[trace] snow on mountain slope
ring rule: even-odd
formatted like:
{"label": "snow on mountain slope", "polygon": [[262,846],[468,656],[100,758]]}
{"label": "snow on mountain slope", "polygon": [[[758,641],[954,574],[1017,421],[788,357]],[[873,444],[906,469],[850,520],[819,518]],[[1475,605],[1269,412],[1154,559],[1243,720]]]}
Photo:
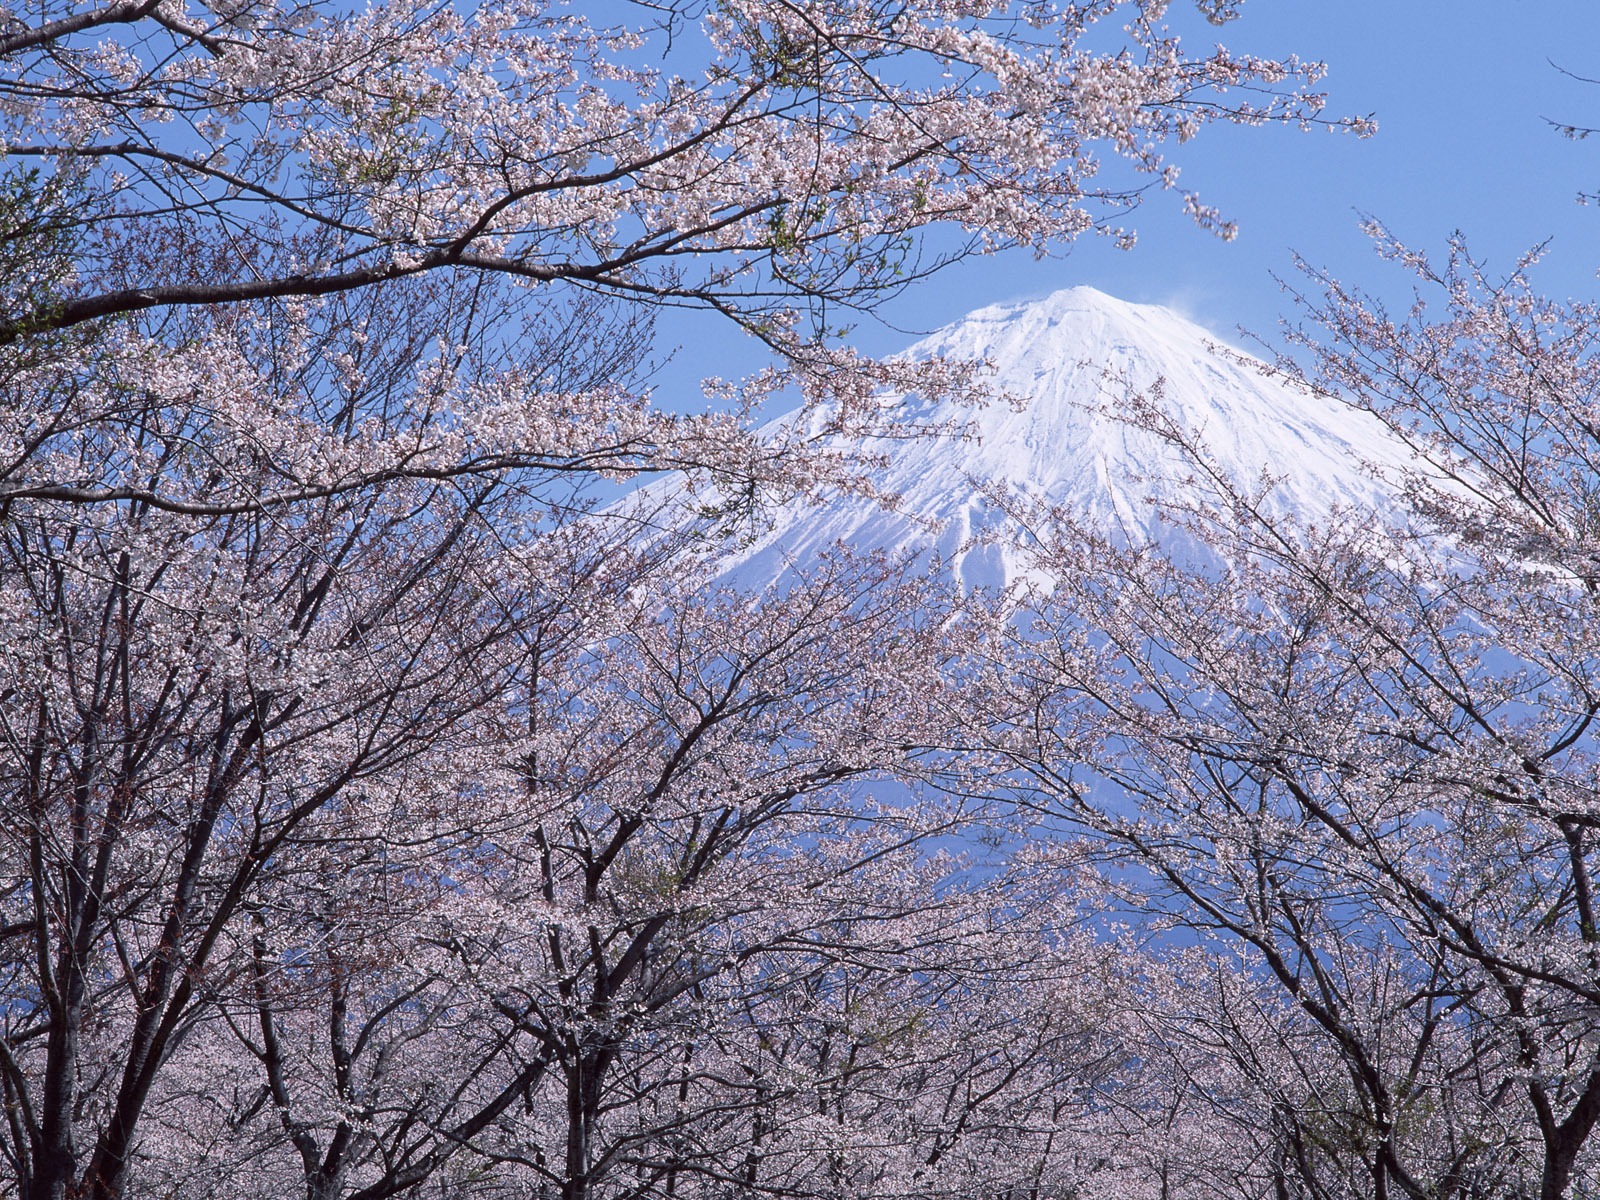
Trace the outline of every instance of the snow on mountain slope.
{"label": "snow on mountain slope", "polygon": [[[819,505],[792,503],[777,514],[770,529],[728,556],[725,577],[744,585],[763,585],[839,542],[856,549],[936,550],[968,586],[999,583],[1017,571],[1017,555],[1000,540],[973,545],[973,534],[995,530],[1003,518],[985,496],[993,484],[1070,508],[1127,536],[1164,535],[1151,498],[1182,500],[1193,471],[1161,437],[1114,419],[1119,399],[1162,381],[1161,407],[1182,427],[1199,431],[1212,459],[1238,482],[1255,485],[1266,472],[1276,481],[1268,504],[1313,520],[1334,504],[1383,505],[1384,489],[1361,468],[1364,460],[1399,465],[1406,457],[1375,421],[1271,379],[1234,351],[1220,349],[1208,332],[1169,309],[1124,302],[1082,286],[1027,303],[984,307],[908,348],[906,357],[988,358],[998,369],[992,384],[1029,401],[1020,412],[999,401],[977,411],[901,397],[902,419],[967,423],[972,437],[861,442],[869,452],[886,454],[889,465],[873,480],[901,500],[892,512],[864,497],[836,496]],[[667,480],[650,489],[659,500]]]}

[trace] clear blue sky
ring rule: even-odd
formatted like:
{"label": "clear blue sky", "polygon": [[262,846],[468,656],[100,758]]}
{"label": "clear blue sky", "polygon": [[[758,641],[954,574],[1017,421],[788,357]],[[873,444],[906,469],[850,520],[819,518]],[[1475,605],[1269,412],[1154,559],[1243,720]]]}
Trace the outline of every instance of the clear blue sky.
{"label": "clear blue sky", "polygon": [[[869,351],[888,352],[976,307],[1085,283],[1130,300],[1171,304],[1232,341],[1238,326],[1269,336],[1288,306],[1272,275],[1291,275],[1293,251],[1369,289],[1404,299],[1406,283],[1398,268],[1378,261],[1357,226],[1362,212],[1381,219],[1409,243],[1434,252],[1458,229],[1491,268],[1508,268],[1530,246],[1550,240],[1549,255],[1535,277],[1547,293],[1586,298],[1600,296],[1600,207],[1578,205],[1579,191],[1600,189],[1600,135],[1579,143],[1562,138],[1546,120],[1600,125],[1600,85],[1567,78],[1558,69],[1600,78],[1600,0],[1245,0],[1240,18],[1217,30],[1193,18],[1189,0],[1174,0],[1173,17],[1179,27],[1238,50],[1327,61],[1331,112],[1375,114],[1381,128],[1370,140],[1313,130],[1210,128],[1181,151],[1182,182],[1241,225],[1238,239],[1224,244],[1190,224],[1173,194],[1154,194],[1132,218],[1141,240],[1132,251],[1117,251],[1106,239],[1086,239],[1056,258],[1039,261],[1014,253],[971,261],[916,287],[885,309],[885,317],[908,332],[865,323],[857,338]],[[709,371],[728,373],[755,361],[751,348],[701,341],[702,328],[684,337],[698,352],[680,356],[660,381],[668,392]]]}
{"label": "clear blue sky", "polygon": [[1402,282],[1400,272],[1376,260],[1357,226],[1361,212],[1380,218],[1410,244],[1436,250],[1458,228],[1489,266],[1511,266],[1522,251],[1549,239],[1549,255],[1536,277],[1547,292],[1593,298],[1600,259],[1600,208],[1576,204],[1579,191],[1600,189],[1600,135],[1578,143],[1559,136],[1546,119],[1600,125],[1600,85],[1571,79],[1556,68],[1600,78],[1600,2],[1584,0],[1246,0],[1240,19],[1215,33],[1229,47],[1268,54],[1291,52],[1328,62],[1329,111],[1377,115],[1380,129],[1371,139],[1278,129],[1211,128],[1186,148],[1183,182],[1241,224],[1238,240],[1226,245],[1192,228],[1168,195],[1154,195],[1134,217],[1142,239],[1134,250],[1121,253],[1102,241],[1082,242],[1059,260],[1036,263],[1007,256],[969,265],[901,302],[894,316],[909,324],[941,324],[976,305],[1083,283],[1129,299],[1173,304],[1220,333],[1239,325],[1269,333],[1287,303],[1271,277],[1292,272],[1292,252],[1382,292]]}

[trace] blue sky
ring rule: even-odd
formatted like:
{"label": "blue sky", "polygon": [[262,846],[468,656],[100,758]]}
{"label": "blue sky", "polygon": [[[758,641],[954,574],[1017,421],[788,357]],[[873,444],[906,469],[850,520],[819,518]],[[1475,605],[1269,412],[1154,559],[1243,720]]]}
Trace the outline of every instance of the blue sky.
{"label": "blue sky", "polygon": [[1549,239],[1549,253],[1536,277],[1548,293],[1594,297],[1600,254],[1600,208],[1576,204],[1580,190],[1600,190],[1600,136],[1579,143],[1560,137],[1547,120],[1600,124],[1600,85],[1564,76],[1560,70],[1600,77],[1600,4],[1590,0],[1246,0],[1241,18],[1215,33],[1229,47],[1270,54],[1291,52],[1328,62],[1329,111],[1376,115],[1380,131],[1370,139],[1294,130],[1212,128],[1184,150],[1183,182],[1241,224],[1239,239],[1226,245],[1192,228],[1169,196],[1154,195],[1135,216],[1141,244],[1124,253],[1101,241],[1081,242],[1060,259],[1040,263],[1007,256],[970,264],[898,304],[894,317],[910,325],[939,325],[979,303],[1016,298],[1085,282],[1131,300],[1173,304],[1222,334],[1240,325],[1268,334],[1287,305],[1272,276],[1292,274],[1293,252],[1382,293],[1405,284],[1398,270],[1377,262],[1357,225],[1361,213],[1377,217],[1413,246],[1439,250],[1453,230],[1463,231],[1476,256],[1508,269],[1523,251]]}
{"label": "blue sky", "polygon": [[[913,288],[883,309],[887,324],[862,323],[856,338],[867,350],[883,354],[983,304],[1031,297],[1085,283],[1130,300],[1170,304],[1231,341],[1240,327],[1268,338],[1290,306],[1273,277],[1293,275],[1293,252],[1375,292],[1405,300],[1409,285],[1398,268],[1378,261],[1357,225],[1362,213],[1377,217],[1413,246],[1438,252],[1456,229],[1492,269],[1509,269],[1528,248],[1548,240],[1551,247],[1535,278],[1547,293],[1588,299],[1600,294],[1600,208],[1578,205],[1579,191],[1600,189],[1600,135],[1579,143],[1561,137],[1547,121],[1600,124],[1600,85],[1563,76],[1561,70],[1600,77],[1600,2],[1587,0],[1245,0],[1240,18],[1217,30],[1196,19],[1188,0],[1174,0],[1173,23],[1202,42],[1219,41],[1235,50],[1325,60],[1330,113],[1376,115],[1380,131],[1368,140],[1316,130],[1211,128],[1173,157],[1183,166],[1182,182],[1241,225],[1238,239],[1226,244],[1192,226],[1174,194],[1154,194],[1131,219],[1141,237],[1135,249],[1119,252],[1107,239],[1089,238],[1042,262],[1014,252],[970,261]],[[757,361],[753,347],[732,345],[739,335],[700,327],[680,339],[669,322],[667,338],[691,342],[661,378],[661,399],[709,371],[730,374]]]}

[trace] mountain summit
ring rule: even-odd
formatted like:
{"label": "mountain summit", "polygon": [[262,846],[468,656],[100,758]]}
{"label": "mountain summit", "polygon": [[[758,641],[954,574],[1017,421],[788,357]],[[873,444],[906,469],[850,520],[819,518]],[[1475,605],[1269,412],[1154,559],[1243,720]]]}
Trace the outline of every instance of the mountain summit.
{"label": "mountain summit", "polygon": [[1001,401],[976,410],[903,398],[907,420],[966,425],[971,436],[860,442],[888,463],[873,482],[901,499],[894,511],[861,497],[839,496],[818,505],[793,503],[779,513],[772,527],[729,559],[728,577],[746,585],[765,584],[838,542],[856,549],[936,550],[968,586],[1002,582],[1015,568],[1015,557],[1002,543],[972,542],[1003,519],[988,497],[996,485],[1021,495],[1062,505],[1127,537],[1164,536],[1157,504],[1183,500],[1193,489],[1191,466],[1160,436],[1119,419],[1131,395],[1143,394],[1180,428],[1198,432],[1213,462],[1247,487],[1271,476],[1270,506],[1314,520],[1335,504],[1383,505],[1384,489],[1362,469],[1365,462],[1399,464],[1406,457],[1375,420],[1278,381],[1256,359],[1220,345],[1212,334],[1168,308],[1126,302],[1080,286],[1033,301],[984,307],[907,348],[905,358],[987,359],[995,366],[994,387],[1028,401],[1020,411]]}

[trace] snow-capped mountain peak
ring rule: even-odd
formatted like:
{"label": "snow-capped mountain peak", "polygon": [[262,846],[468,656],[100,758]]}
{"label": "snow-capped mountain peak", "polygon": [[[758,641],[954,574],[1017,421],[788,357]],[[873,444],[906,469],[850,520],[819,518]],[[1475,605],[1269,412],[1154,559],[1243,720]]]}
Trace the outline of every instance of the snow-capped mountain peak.
{"label": "snow-capped mountain peak", "polygon": [[865,497],[837,496],[819,505],[795,502],[777,515],[770,528],[728,558],[727,577],[745,585],[765,584],[838,542],[855,549],[935,550],[967,585],[1000,583],[1018,569],[1018,556],[999,539],[974,538],[1004,519],[989,499],[996,488],[1067,507],[1128,537],[1163,536],[1156,500],[1182,500],[1194,470],[1159,435],[1119,419],[1133,396],[1146,396],[1176,427],[1199,432],[1211,460],[1246,487],[1270,476],[1269,505],[1313,519],[1335,505],[1382,505],[1385,491],[1362,465],[1371,462],[1397,465],[1405,457],[1375,420],[1271,378],[1259,362],[1219,344],[1213,335],[1170,309],[1121,301],[1091,288],[1077,286],[1033,301],[984,307],[907,348],[904,356],[989,360],[995,390],[1027,400],[1019,409],[1000,401],[975,410],[908,397],[895,401],[906,420],[966,426],[970,436],[864,442],[861,447],[888,460],[873,483],[900,498],[893,511]]}

